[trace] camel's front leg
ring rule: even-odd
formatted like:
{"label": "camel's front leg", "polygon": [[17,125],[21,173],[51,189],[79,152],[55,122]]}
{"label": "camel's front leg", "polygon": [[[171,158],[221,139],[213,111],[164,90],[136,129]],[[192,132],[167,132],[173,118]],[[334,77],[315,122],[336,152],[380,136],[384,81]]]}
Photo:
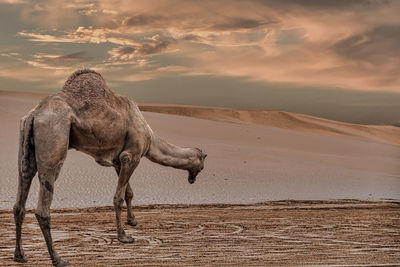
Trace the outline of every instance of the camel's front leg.
{"label": "camel's front leg", "polygon": [[114,206],[116,214],[116,224],[117,228],[118,240],[123,243],[131,243],[135,241],[131,236],[127,236],[122,226],[121,219],[121,215],[123,203],[125,199],[125,195],[127,186],[130,178],[133,172],[138,165],[140,160],[140,156],[132,155],[132,153],[124,151],[120,155],[119,157],[121,165],[119,174],[119,178],[117,187],[116,192],[114,196]]}
{"label": "camel's front leg", "polygon": [[128,183],[126,188],[125,199],[127,207],[127,224],[132,226],[136,226],[138,223],[133,213],[132,206],[131,202],[133,198],[133,192],[131,187],[129,183]]}
{"label": "camel's front leg", "polygon": [[[133,198],[133,191],[131,187],[129,181],[126,188],[125,196],[125,200],[127,207],[127,224],[132,226],[136,226],[138,223],[134,216],[131,203]],[[116,170],[118,177],[120,173],[120,166],[115,166],[115,170]]]}

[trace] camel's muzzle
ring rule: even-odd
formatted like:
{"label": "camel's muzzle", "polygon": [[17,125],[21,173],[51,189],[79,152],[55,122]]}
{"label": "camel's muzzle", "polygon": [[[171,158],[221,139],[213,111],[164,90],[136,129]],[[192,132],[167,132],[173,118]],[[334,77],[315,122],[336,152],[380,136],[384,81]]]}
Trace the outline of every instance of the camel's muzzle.
{"label": "camel's muzzle", "polygon": [[192,184],[196,181],[196,177],[198,173],[193,173],[189,171],[188,181],[191,185]]}

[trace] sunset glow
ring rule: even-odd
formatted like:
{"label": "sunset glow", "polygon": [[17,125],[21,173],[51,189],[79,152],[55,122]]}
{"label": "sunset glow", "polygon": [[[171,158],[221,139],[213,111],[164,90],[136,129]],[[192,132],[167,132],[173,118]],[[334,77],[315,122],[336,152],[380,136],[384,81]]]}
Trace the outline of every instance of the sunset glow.
{"label": "sunset glow", "polygon": [[[202,1],[97,1],[85,0],[63,1],[17,1],[1,0],[0,75],[5,90],[25,90],[47,92],[57,91],[70,73],[79,68],[92,68],[102,73],[113,88],[121,88],[133,96],[136,84],[145,82],[148,89],[163,87],[167,80],[175,79],[174,86],[184,90],[192,90],[182,85],[178,81],[196,79],[196,89],[210,84],[216,90],[238,80],[248,88],[264,86],[276,90],[291,88],[299,95],[304,88],[320,91],[338,90],[374,93],[394,94],[398,98],[400,91],[400,36],[399,1]],[[137,92],[140,101],[159,102],[163,100]],[[268,105],[258,105],[238,107],[269,109]],[[199,102],[188,100],[186,104],[216,104]],[[185,104],[185,100],[173,99],[175,103]]]}

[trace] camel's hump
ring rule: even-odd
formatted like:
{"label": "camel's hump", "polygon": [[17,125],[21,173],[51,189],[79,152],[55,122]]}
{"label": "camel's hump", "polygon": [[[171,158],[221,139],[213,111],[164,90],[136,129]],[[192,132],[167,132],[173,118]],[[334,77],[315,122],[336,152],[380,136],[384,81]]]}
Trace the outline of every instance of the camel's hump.
{"label": "camel's hump", "polygon": [[89,69],[81,69],[83,70],[78,70],[68,77],[62,89],[63,92],[77,93],[81,94],[84,93],[88,93],[90,90],[92,94],[96,92],[101,93],[106,91],[111,92],[107,85],[103,77],[97,72],[93,70]]}
{"label": "camel's hump", "polygon": [[90,75],[84,75],[90,77],[84,77],[87,79],[91,79],[92,76],[97,76],[97,78],[99,78],[104,81],[104,79],[101,75],[101,74],[93,70],[89,69],[82,69],[76,71],[68,77],[63,87],[65,88],[69,87],[72,83],[78,79],[78,77],[84,74],[92,74]]}
{"label": "camel's hump", "polygon": [[101,75],[97,72],[93,70],[88,69],[76,70],[72,75],[71,74],[63,86],[62,91],[68,96],[70,100],[76,102],[77,106],[80,106],[86,103],[100,104],[106,102],[115,96],[113,93],[108,87],[105,81]]}

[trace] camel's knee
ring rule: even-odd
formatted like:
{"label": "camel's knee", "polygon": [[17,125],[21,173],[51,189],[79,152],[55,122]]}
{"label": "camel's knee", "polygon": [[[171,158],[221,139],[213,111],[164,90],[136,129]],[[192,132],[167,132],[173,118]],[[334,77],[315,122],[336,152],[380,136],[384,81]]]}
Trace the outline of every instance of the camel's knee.
{"label": "camel's knee", "polygon": [[119,159],[120,161],[122,166],[134,166],[136,167],[140,160],[140,155],[133,153],[132,153],[128,151],[124,151],[119,155]]}
{"label": "camel's knee", "polygon": [[63,148],[57,151],[52,151],[52,152],[51,156],[45,156],[39,155],[40,161],[38,165],[39,175],[39,180],[41,175],[43,176],[45,174],[46,176],[51,175],[58,176],[59,173],[62,167],[66,157],[67,153],[67,148]]}
{"label": "camel's knee", "polygon": [[119,195],[115,195],[117,196],[114,196],[113,203],[115,208],[121,208],[121,210],[123,205],[124,199],[124,198]]}
{"label": "camel's knee", "polygon": [[130,163],[132,160],[132,154],[130,152],[124,151],[119,155],[120,162],[124,165],[125,164],[126,164]]}
{"label": "camel's knee", "polygon": [[42,208],[37,208],[35,212],[35,215],[43,218],[50,217],[50,209]]}
{"label": "camel's knee", "polygon": [[18,214],[20,213],[22,208],[21,205],[19,201],[18,201],[14,204],[13,208],[13,212],[14,214]]}
{"label": "camel's knee", "polygon": [[44,187],[47,193],[44,194],[46,195],[53,194],[54,192],[54,183],[52,183],[46,180],[43,180],[39,183],[41,183],[41,187]]}
{"label": "camel's knee", "polygon": [[26,166],[25,165],[25,169],[20,171],[20,178],[23,182],[27,183],[31,182],[31,181],[35,175],[37,171],[36,166],[30,166],[26,163],[24,164],[29,166]]}
{"label": "camel's knee", "polygon": [[49,217],[50,215],[50,208],[52,200],[53,194],[41,194],[39,197],[39,199],[36,211],[35,212],[36,215],[43,217]]}
{"label": "camel's knee", "polygon": [[126,192],[126,194],[125,198],[127,202],[131,201],[133,198],[133,193],[131,192]]}
{"label": "camel's knee", "polygon": [[50,215],[50,207],[52,202],[53,196],[53,192],[54,188],[53,185],[55,184],[46,180],[41,180],[39,197],[36,212],[37,215],[43,217],[49,217]]}

